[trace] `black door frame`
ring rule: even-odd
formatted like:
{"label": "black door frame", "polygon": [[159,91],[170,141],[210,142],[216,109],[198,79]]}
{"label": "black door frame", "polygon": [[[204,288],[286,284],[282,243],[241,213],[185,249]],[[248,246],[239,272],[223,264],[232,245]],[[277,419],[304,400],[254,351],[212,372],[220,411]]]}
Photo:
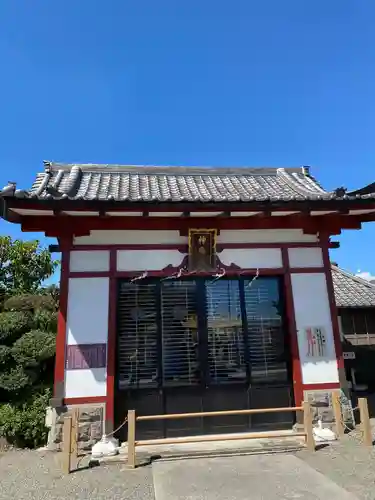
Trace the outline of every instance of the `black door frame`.
{"label": "black door frame", "polygon": [[[239,277],[225,277],[224,279],[239,280],[239,296],[241,312],[246,371],[246,382],[212,384],[210,380],[210,369],[208,361],[208,355],[209,351],[208,340],[207,296],[206,289],[207,278],[193,276],[182,279],[196,282],[197,305],[198,339],[199,346],[198,350],[200,373],[200,383],[196,385],[190,385],[182,384],[177,387],[171,387],[163,384],[162,334],[161,307],[161,292],[163,281],[159,278],[153,278],[147,279],[147,283],[155,283],[157,328],[157,357],[158,369],[157,386],[151,387],[119,389],[118,371],[119,357],[116,355],[116,385],[115,392],[118,423],[123,420],[125,412],[133,406],[137,406],[136,401],[144,395],[145,401],[149,400],[151,404],[147,404],[139,411],[151,414],[167,412],[168,403],[174,394],[185,392],[188,400],[188,393],[196,393],[195,404],[191,399],[194,409],[190,410],[183,409],[182,411],[207,411],[207,405],[211,406],[206,396],[220,392],[229,395],[242,387],[244,408],[254,406],[253,394],[260,391],[267,391],[272,399],[272,393],[280,389],[289,390],[290,396],[289,404],[280,404],[280,406],[294,406],[294,398],[292,376],[292,363],[282,278],[278,276],[266,276],[258,279],[278,279],[278,287],[280,308],[283,320],[283,325],[285,352],[287,356],[288,384],[282,384],[268,383],[255,385],[251,383],[251,373],[250,348],[248,338],[248,323],[246,313],[244,281],[255,277],[251,275],[246,275]],[[164,420],[153,425],[146,425],[140,437],[167,437],[170,433],[168,422]],[[200,419],[200,423],[193,428],[187,427],[188,433],[206,433],[215,432],[217,425],[211,423],[217,417]],[[289,411],[287,422],[287,427],[293,424],[295,419]],[[251,418],[246,417],[246,423],[243,430],[249,427],[253,427]],[[120,292],[120,284],[130,280],[118,280],[118,295]],[[181,427],[181,432],[173,435],[185,435]],[[226,406],[217,409],[234,409]],[[234,424],[234,431],[238,430]],[[126,404],[117,404],[121,401]],[[236,421],[236,416],[231,419]],[[117,325],[120,319],[118,315]]]}

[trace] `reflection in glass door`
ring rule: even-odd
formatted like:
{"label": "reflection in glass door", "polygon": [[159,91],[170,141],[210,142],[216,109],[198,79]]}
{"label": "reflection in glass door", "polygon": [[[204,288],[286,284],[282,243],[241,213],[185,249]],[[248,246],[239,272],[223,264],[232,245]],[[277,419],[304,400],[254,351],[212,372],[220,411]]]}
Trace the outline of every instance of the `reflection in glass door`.
{"label": "reflection in glass door", "polygon": [[216,281],[206,281],[206,299],[208,346],[209,379],[211,383],[237,382],[246,380],[246,365],[242,315],[241,312],[239,280],[234,280],[223,279]]}
{"label": "reflection in glass door", "polygon": [[281,298],[280,299],[279,280],[274,278],[262,278],[252,282],[248,280],[243,280],[244,292],[244,303],[247,326],[246,330],[249,349],[249,361],[252,384],[287,383],[289,378],[288,362],[289,358]]}
{"label": "reflection in glass door", "polygon": [[215,281],[206,281],[206,299],[208,342],[208,354],[210,383],[217,383],[243,381],[247,380],[252,384],[262,384],[276,382],[288,382],[288,358],[286,347],[282,308],[279,291],[279,280],[275,278],[259,278],[254,281],[250,279],[222,279]]}
{"label": "reflection in glass door", "polygon": [[161,288],[161,320],[162,354],[163,386],[197,385],[200,381],[200,372],[198,346],[199,335],[198,330],[196,281],[189,281],[177,280],[163,282]]}

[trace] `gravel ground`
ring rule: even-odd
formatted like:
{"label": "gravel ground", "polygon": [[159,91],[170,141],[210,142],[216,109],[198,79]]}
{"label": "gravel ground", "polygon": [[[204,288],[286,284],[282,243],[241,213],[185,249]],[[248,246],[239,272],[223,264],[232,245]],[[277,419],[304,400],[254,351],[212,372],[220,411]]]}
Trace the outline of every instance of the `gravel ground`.
{"label": "gravel ground", "polygon": [[[58,455],[46,452],[30,451],[9,451],[0,457],[0,500],[58,500],[94,500],[154,500],[152,473],[151,467],[142,467],[134,471],[126,469],[123,465],[119,464],[102,465],[98,467],[79,471],[68,476],[62,475],[57,460]],[[81,466],[86,465],[83,460]]]}
{"label": "gravel ground", "polygon": [[307,450],[302,450],[296,453],[296,456],[303,460],[309,465],[329,478],[343,488],[352,493],[360,500],[375,500],[375,447],[365,447],[360,441],[360,435],[358,431],[355,431],[346,436],[339,441],[319,450],[315,453],[308,452]]}
{"label": "gravel ground", "polygon": [[[153,482],[152,465],[141,467],[134,471],[126,469],[123,464],[113,463],[93,468],[85,468],[88,459],[83,460],[80,465],[82,469],[68,476],[64,476],[58,463],[59,454],[36,451],[9,451],[0,455],[0,500],[89,500],[139,500],[155,500]],[[293,454],[310,466],[353,494],[360,500],[375,500],[375,447],[367,448],[360,443],[358,432],[354,432],[335,443],[312,453],[304,449]]]}

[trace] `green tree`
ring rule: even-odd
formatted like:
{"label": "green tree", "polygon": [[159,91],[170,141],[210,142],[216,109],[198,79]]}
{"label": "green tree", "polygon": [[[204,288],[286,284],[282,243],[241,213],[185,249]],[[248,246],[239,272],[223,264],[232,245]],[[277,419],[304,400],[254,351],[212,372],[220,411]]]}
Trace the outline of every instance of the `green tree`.
{"label": "green tree", "polygon": [[53,274],[58,262],[52,260],[51,255],[48,250],[40,247],[39,240],[31,241],[13,240],[8,236],[0,236],[0,293],[7,295],[12,295],[24,293],[34,293],[39,291],[44,281]]}
{"label": "green tree", "polygon": [[56,286],[43,287],[44,280],[51,276],[57,264],[46,249],[41,248],[38,241],[24,242],[17,240],[13,241],[8,237],[0,237],[0,411],[0,434],[14,441],[18,444],[35,445],[45,438],[44,413],[52,385],[57,324],[58,290]]}

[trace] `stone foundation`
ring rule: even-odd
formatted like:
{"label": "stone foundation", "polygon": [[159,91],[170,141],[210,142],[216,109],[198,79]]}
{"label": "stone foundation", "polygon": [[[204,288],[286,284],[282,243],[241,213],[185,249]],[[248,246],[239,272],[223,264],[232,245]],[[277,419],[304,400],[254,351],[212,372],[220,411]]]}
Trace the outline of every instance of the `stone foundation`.
{"label": "stone foundation", "polygon": [[[325,427],[333,429],[335,425],[335,420],[332,402],[332,393],[338,391],[332,391],[317,390],[313,391],[304,391],[304,400],[310,402],[313,414],[313,424],[315,425],[320,419]],[[342,399],[342,403],[341,405],[343,416],[343,420],[348,427],[352,427],[354,423],[353,420],[353,415],[351,409],[350,399],[347,398],[343,391],[340,391]]]}
{"label": "stone foundation", "polygon": [[87,405],[73,406],[58,408],[48,408],[46,419],[46,426],[50,428],[47,447],[51,450],[59,451],[62,449],[63,431],[63,426],[64,418],[70,414],[72,409],[78,408],[79,412],[78,429],[78,450],[90,450],[95,443],[100,440],[104,431],[104,404],[96,404],[94,405]]}
{"label": "stone foundation", "polygon": [[320,419],[325,427],[332,427],[335,423],[335,419],[333,410],[332,406],[331,391],[317,390],[319,391],[304,391],[304,400],[309,402],[311,404],[312,412],[313,424],[317,424]]}

